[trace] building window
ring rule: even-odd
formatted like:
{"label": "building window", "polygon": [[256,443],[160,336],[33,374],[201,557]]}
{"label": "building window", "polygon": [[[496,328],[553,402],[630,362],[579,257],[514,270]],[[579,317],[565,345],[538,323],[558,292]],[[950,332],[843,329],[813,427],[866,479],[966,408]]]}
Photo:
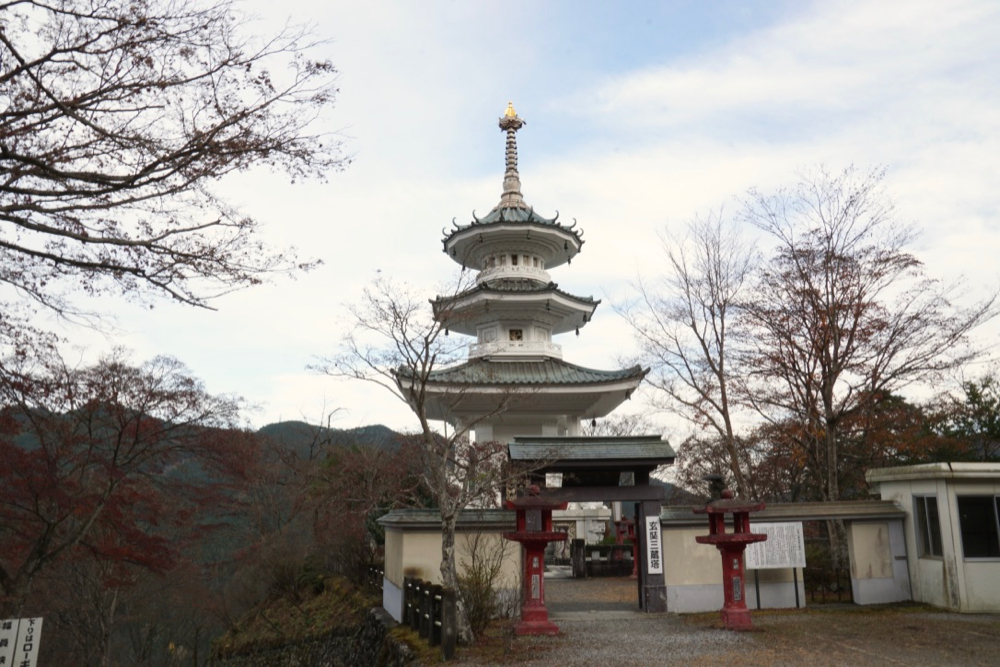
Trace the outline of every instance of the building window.
{"label": "building window", "polygon": [[511,265],[513,266],[517,266],[518,264],[518,255],[512,253],[511,258]]}
{"label": "building window", "polygon": [[939,515],[936,496],[914,496],[916,530],[918,538],[918,551],[920,556],[942,557],[942,547]]}
{"label": "building window", "polygon": [[958,510],[964,558],[1000,558],[1000,522],[998,522],[998,496],[957,496]]}
{"label": "building window", "polygon": [[523,330],[519,329],[510,329],[509,332],[509,337],[510,341],[523,341]]}

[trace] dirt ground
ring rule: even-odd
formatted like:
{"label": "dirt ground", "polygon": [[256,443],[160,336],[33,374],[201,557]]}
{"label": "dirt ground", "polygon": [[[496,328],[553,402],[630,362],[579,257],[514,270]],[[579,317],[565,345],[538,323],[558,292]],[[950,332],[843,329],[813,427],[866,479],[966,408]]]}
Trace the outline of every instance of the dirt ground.
{"label": "dirt ground", "polygon": [[[896,605],[874,608],[838,607],[813,607],[807,610],[752,612],[755,631],[748,633],[751,643],[745,659],[749,664],[870,665],[1000,665],[1000,615],[971,615],[948,613],[922,605]],[[691,626],[716,627],[716,616],[712,614],[681,618]]]}
{"label": "dirt ground", "polygon": [[719,628],[717,613],[685,615],[644,615],[637,612],[635,582],[627,579],[546,580],[546,597],[552,620],[560,626],[561,634],[553,638],[517,638],[506,651],[493,652],[490,657],[469,655],[462,662],[481,664],[519,663],[573,665],[577,664],[676,665],[1000,665],[1000,614],[974,615],[948,613],[928,606],[913,604],[861,607],[847,604],[815,605],[799,610],[752,611],[754,631],[736,634]]}

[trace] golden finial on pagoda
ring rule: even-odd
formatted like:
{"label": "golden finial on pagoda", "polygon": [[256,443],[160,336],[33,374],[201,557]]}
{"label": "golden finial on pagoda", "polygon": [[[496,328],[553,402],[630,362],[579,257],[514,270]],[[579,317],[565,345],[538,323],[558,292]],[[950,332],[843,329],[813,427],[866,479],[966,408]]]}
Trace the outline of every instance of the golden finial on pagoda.
{"label": "golden finial on pagoda", "polygon": [[517,115],[512,102],[508,102],[508,105],[505,112],[505,118],[513,118],[517,116]]}

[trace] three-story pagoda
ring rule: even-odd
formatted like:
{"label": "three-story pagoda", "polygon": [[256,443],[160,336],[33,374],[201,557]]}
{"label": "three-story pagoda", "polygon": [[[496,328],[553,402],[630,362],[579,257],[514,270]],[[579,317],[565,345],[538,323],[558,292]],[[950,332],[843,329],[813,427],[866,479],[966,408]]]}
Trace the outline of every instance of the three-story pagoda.
{"label": "three-story pagoda", "polygon": [[[475,337],[465,364],[431,371],[425,383],[427,417],[446,421],[455,426],[472,426],[478,441],[510,441],[516,436],[580,436],[580,422],[605,416],[632,395],[648,371],[638,366],[617,370],[595,370],[564,361],[561,346],[553,342],[553,336],[579,331],[591,320],[600,300],[577,296],[559,289],[549,272],[571,261],[581,250],[584,242],[575,222],[568,226],[538,214],[523,199],[517,164],[516,132],[525,124],[510,104],[498,124],[506,134],[506,165],[501,201],[487,214],[463,226],[457,224],[442,238],[444,252],[463,267],[478,271],[474,286],[455,295],[432,300],[435,317],[451,331]],[[403,377],[396,377],[402,392],[408,394],[414,386]]]}

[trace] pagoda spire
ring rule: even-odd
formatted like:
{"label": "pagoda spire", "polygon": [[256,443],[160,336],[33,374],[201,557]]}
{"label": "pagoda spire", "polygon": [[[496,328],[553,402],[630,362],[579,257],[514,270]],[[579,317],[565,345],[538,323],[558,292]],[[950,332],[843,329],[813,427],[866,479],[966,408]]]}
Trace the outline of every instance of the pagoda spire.
{"label": "pagoda spire", "polygon": [[503,117],[499,118],[499,128],[507,132],[505,160],[506,165],[504,177],[504,188],[498,208],[529,208],[521,195],[519,175],[517,168],[517,156],[516,133],[525,123],[517,114],[511,101],[509,102]]}

